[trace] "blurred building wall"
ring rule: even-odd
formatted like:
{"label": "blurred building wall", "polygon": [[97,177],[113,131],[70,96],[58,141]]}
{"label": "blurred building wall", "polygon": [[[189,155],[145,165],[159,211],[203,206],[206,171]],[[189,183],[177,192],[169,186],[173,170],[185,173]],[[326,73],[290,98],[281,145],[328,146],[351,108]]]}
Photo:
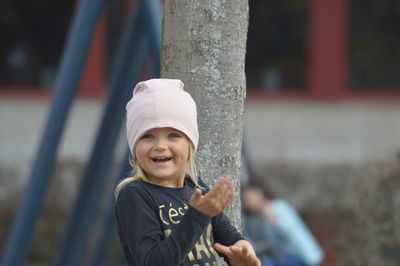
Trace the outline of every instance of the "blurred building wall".
{"label": "blurred building wall", "polygon": [[258,164],[269,163],[282,163],[335,164],[362,164],[370,162],[381,162],[393,158],[400,153],[400,105],[393,103],[359,103],[349,102],[331,103],[297,102],[262,102],[256,103],[248,102],[246,106],[246,136],[245,141],[248,145],[253,161]]}

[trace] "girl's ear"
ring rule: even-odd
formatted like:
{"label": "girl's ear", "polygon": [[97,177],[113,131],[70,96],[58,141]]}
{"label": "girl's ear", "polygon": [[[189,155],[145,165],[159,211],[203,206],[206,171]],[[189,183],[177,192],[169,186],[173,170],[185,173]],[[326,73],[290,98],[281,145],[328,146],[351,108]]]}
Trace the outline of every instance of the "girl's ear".
{"label": "girl's ear", "polygon": [[130,152],[129,155],[129,162],[131,167],[135,167],[136,163],[136,161],[135,156],[134,158]]}

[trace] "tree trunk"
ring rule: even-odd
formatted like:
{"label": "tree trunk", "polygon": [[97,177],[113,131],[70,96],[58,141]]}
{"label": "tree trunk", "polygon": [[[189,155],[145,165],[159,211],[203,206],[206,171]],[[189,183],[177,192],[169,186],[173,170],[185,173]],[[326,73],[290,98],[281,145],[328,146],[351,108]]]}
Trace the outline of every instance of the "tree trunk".
{"label": "tree trunk", "polygon": [[235,227],[242,231],[241,219],[240,188],[240,173],[244,105],[244,100],[246,92],[246,83],[244,70],[246,41],[248,21],[248,0],[166,0],[163,23],[163,37],[161,53],[161,76],[165,78],[179,78],[185,83],[185,90],[191,94],[197,103],[200,138],[197,155],[201,177],[208,185],[212,185],[217,178],[222,175],[230,175],[233,180],[236,196],[233,202],[225,212]]}

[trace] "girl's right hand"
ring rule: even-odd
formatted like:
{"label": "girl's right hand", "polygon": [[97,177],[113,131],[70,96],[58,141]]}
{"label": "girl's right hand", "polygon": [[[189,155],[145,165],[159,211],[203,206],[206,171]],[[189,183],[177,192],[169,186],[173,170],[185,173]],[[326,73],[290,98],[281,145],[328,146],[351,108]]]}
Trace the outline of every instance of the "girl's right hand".
{"label": "girl's right hand", "polygon": [[233,186],[230,177],[226,176],[221,176],[218,180],[207,194],[203,195],[201,190],[197,187],[190,200],[190,205],[196,209],[209,217],[213,217],[221,213],[234,198]]}
{"label": "girl's right hand", "polygon": [[216,251],[223,254],[228,257],[229,261],[232,266],[261,266],[260,260],[258,259],[254,250],[250,243],[246,240],[238,240],[234,245],[230,246],[225,246],[217,242],[214,247]]}

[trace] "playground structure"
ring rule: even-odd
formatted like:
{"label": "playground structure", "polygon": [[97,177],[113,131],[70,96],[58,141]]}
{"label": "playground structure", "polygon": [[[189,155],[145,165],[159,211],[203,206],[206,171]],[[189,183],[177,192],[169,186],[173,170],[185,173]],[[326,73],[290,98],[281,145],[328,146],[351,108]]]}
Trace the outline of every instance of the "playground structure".
{"label": "playground structure", "polygon": [[[131,10],[124,29],[120,37],[111,73],[107,98],[98,132],[91,154],[81,178],[79,191],[72,210],[57,254],[53,265],[81,265],[86,246],[105,187],[105,178],[109,173],[114,150],[123,124],[125,111],[124,106],[130,97],[132,85],[137,82],[142,69],[148,57],[152,59],[152,75],[158,76],[159,66],[161,35],[161,9],[160,2],[156,0],[140,0]],[[83,67],[95,26],[105,5],[105,0],[92,1],[88,0],[81,0],[74,16],[56,80],[50,110],[26,189],[15,217],[1,261],[3,266],[14,266],[23,265],[30,246],[32,235],[40,212],[56,159],[59,144],[72,103],[76,94]],[[91,259],[91,265],[102,265],[114,230],[114,199],[108,194],[110,198],[110,210],[103,218],[103,225],[97,245]],[[120,174],[116,178],[115,183],[126,173],[129,166],[127,155],[126,160],[121,166]]]}

